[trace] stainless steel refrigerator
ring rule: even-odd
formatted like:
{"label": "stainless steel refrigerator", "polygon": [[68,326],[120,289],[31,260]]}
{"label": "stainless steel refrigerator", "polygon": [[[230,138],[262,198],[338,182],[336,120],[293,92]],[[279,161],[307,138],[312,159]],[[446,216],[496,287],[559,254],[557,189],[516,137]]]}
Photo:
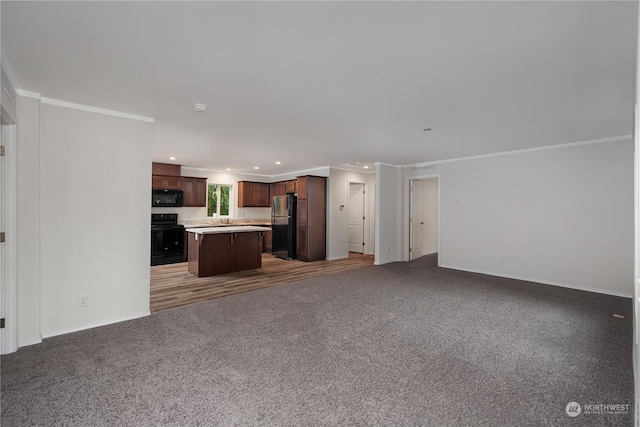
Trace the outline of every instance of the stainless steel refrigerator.
{"label": "stainless steel refrigerator", "polygon": [[296,205],[297,199],[294,193],[290,193],[285,196],[274,196],[272,200],[272,254],[280,258],[287,259],[296,259]]}

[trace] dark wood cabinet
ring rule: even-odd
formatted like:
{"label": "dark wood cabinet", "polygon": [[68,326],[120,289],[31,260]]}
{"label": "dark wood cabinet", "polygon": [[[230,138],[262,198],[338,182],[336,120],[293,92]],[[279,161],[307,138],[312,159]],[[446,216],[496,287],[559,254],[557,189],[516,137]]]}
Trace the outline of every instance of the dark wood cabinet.
{"label": "dark wood cabinet", "polygon": [[277,183],[272,183],[270,186],[270,198],[272,198],[275,196],[282,196],[286,195],[287,191],[286,190],[286,183],[284,182],[275,182]]}
{"label": "dark wood cabinet", "polygon": [[152,189],[183,189],[183,180],[181,176],[176,176],[152,175]]}
{"label": "dark wood cabinet", "polygon": [[238,207],[271,207],[270,184],[264,183],[245,181],[238,181]]}
{"label": "dark wood cabinet", "polygon": [[297,180],[290,180],[285,182],[285,189],[286,193],[295,193],[297,190]]}
{"label": "dark wood cabinet", "polygon": [[302,227],[306,228],[308,225],[308,199],[303,199],[297,198],[297,227]]}
{"label": "dark wood cabinet", "polygon": [[188,233],[188,271],[199,277],[206,277],[244,270],[261,268],[262,261],[263,231],[214,233],[206,234]]}
{"label": "dark wood cabinet", "polygon": [[298,177],[297,184],[297,195],[298,199],[307,199],[307,191],[308,177]]}
{"label": "dark wood cabinet", "polygon": [[188,207],[205,207],[206,203],[207,193],[206,178],[190,177],[185,177],[181,176],[181,166],[172,164],[156,163],[152,163],[152,189],[176,189],[183,190],[183,206]]}
{"label": "dark wood cabinet", "polygon": [[297,204],[297,258],[304,261],[314,261],[326,259],[326,209],[327,205],[326,198],[326,178],[314,176],[303,176],[298,178],[297,183],[297,191],[298,195]]}
{"label": "dark wood cabinet", "polygon": [[183,186],[182,188],[184,193],[183,198],[183,206],[188,207],[206,207],[207,189],[206,178],[187,177],[182,177]]}
{"label": "dark wood cabinet", "polygon": [[265,233],[263,239],[263,249],[262,247],[263,252],[271,253],[272,251],[272,231],[265,231]]}
{"label": "dark wood cabinet", "polygon": [[199,277],[205,277],[222,274],[229,273],[231,269],[232,246],[231,233],[211,234],[207,235],[192,233],[188,233],[189,237],[188,252],[188,272]]}
{"label": "dark wood cabinet", "polygon": [[241,233],[232,233],[232,246],[233,254],[232,258],[233,266],[233,271],[236,271],[250,269],[256,269],[261,267],[262,247],[262,233],[258,232],[241,232]]}
{"label": "dark wood cabinet", "polygon": [[181,165],[171,164],[160,163],[152,162],[152,175],[176,176],[180,177],[181,173]]}
{"label": "dark wood cabinet", "polygon": [[297,227],[296,231],[297,259],[305,261],[309,261],[308,235],[308,231],[306,227]]}

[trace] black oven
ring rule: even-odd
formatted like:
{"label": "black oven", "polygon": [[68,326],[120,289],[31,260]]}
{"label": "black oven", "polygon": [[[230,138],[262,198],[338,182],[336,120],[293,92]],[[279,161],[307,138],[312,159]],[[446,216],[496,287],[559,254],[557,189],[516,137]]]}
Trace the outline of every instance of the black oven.
{"label": "black oven", "polygon": [[183,191],[176,189],[152,189],[152,207],[183,207]]}
{"label": "black oven", "polygon": [[184,241],[185,239],[184,226],[177,224],[178,214],[151,214],[151,265],[158,265],[182,262],[184,261]]}

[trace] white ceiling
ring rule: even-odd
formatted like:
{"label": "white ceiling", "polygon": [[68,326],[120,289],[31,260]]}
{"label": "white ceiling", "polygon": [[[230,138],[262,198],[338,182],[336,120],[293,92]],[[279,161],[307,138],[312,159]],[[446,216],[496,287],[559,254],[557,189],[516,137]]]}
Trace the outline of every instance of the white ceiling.
{"label": "white ceiling", "polygon": [[[153,159],[169,163],[168,156],[176,156],[176,163],[196,167],[254,172],[253,166],[261,166],[259,172],[270,175],[327,165],[338,166],[348,162],[406,164],[632,134],[635,61],[635,2],[117,2],[1,2],[2,57],[17,80],[16,86],[52,98],[156,118]],[[209,105],[205,114],[195,114],[191,105],[197,102]]]}

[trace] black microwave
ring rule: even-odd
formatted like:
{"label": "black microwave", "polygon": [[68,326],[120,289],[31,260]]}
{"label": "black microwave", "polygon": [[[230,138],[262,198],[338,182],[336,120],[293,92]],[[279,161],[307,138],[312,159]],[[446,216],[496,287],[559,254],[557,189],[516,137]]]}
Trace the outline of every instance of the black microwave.
{"label": "black microwave", "polygon": [[152,207],[183,207],[183,190],[174,189],[152,189]]}

